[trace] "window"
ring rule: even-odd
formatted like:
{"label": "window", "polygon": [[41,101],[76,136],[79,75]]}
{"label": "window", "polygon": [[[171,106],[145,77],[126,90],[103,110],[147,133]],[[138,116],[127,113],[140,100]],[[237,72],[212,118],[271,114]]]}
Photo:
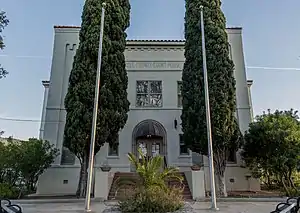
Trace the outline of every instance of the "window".
{"label": "window", "polygon": [[75,155],[67,148],[63,146],[62,151],[61,161],[61,165],[74,165],[75,163]]}
{"label": "window", "polygon": [[177,95],[178,107],[182,107],[182,93],[181,95],[182,89],[182,83],[183,82],[179,81],[177,83]]}
{"label": "window", "polygon": [[230,59],[233,60],[232,55],[232,48],[230,44],[228,44],[229,56]]}
{"label": "window", "polygon": [[179,137],[180,151],[180,155],[189,155],[189,151],[186,145],[185,144],[184,140],[183,139],[183,134],[180,134]]}
{"label": "window", "polygon": [[112,146],[109,144],[108,147],[108,156],[119,156],[119,144],[116,144]]}
{"label": "window", "polygon": [[232,149],[230,150],[228,150],[227,155],[227,162],[230,163],[236,163],[237,162],[236,155],[236,151]]}
{"label": "window", "polygon": [[162,107],[162,81],[137,81],[136,86],[136,106],[139,107]]}

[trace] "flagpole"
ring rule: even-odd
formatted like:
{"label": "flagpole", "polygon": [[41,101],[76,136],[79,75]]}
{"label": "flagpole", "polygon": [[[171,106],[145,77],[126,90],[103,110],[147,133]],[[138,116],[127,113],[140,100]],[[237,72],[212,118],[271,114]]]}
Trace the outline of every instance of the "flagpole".
{"label": "flagpole", "polygon": [[96,133],[97,120],[98,108],[100,84],[101,71],[102,53],[102,48],[104,29],[105,8],[106,4],[104,3],[103,2],[102,7],[101,21],[100,28],[99,46],[98,53],[97,71],[96,76],[95,92],[94,103],[93,113],[92,130],[91,134],[90,151],[89,158],[88,177],[85,204],[85,211],[90,213],[91,209],[90,210],[91,193],[93,176],[94,158],[94,152]]}
{"label": "flagpole", "polygon": [[216,200],[216,196],[215,179],[214,172],[213,151],[212,141],[211,124],[210,111],[209,92],[208,87],[207,66],[206,57],[205,36],[204,25],[203,10],[203,6],[200,6],[201,20],[200,19],[201,24],[202,48],[203,66],[204,78],[205,101],[206,109],[206,117],[207,131],[208,147],[209,167],[210,175],[211,195],[211,209],[214,210],[218,210]]}

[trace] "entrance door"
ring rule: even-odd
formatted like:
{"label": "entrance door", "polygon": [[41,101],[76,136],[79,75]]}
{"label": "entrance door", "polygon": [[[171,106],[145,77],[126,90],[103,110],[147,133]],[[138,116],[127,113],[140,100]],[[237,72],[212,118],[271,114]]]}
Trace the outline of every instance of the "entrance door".
{"label": "entrance door", "polygon": [[[143,155],[147,158],[145,159],[150,159],[158,155],[162,155],[162,140],[160,139],[139,139],[137,142],[137,148],[142,150]],[[139,160],[141,157],[139,153],[137,152]]]}

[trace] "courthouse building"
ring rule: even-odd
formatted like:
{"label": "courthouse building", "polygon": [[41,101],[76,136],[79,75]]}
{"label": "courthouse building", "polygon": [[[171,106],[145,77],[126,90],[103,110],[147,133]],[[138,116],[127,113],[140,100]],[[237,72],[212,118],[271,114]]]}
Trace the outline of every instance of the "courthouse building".
{"label": "courthouse building", "polygon": [[[119,137],[119,147],[115,150],[106,145],[95,155],[95,176],[93,183],[95,195],[105,199],[111,185],[115,172],[135,172],[127,157],[127,153],[132,152],[136,154],[139,146],[147,156],[163,155],[167,165],[178,167],[185,174],[190,190],[194,195],[197,187],[204,191],[209,191],[210,187],[207,158],[191,152],[185,148],[182,138],[181,121],[181,79],[184,62],[184,40],[128,40],[125,53],[127,74],[128,74],[128,99],[130,103],[130,109],[127,122]],[[74,58],[79,42],[79,27],[65,26],[55,26],[53,54],[51,72],[49,81],[42,81],[45,88],[40,138],[47,140],[61,150],[53,165],[39,178],[37,194],[45,195],[75,194],[78,182],[80,165],[78,159],[63,146],[63,138],[66,113],[64,106],[64,99],[67,92],[69,76]],[[241,131],[245,133],[252,118],[252,108],[250,92],[252,81],[247,81],[243,49],[242,34],[242,28],[227,28],[231,58],[235,65],[234,75],[236,80],[236,114]],[[226,185],[228,191],[259,190],[259,181],[251,177],[249,170],[244,167],[238,152],[231,153],[226,170]],[[198,173],[191,171],[191,166],[195,163],[205,164]],[[111,171],[105,174],[99,169],[103,164],[111,166]],[[203,194],[192,197],[202,196]]]}

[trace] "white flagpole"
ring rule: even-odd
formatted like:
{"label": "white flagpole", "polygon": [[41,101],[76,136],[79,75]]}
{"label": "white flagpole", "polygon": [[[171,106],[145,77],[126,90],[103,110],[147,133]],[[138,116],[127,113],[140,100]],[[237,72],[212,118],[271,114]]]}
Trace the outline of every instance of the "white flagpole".
{"label": "white flagpole", "polygon": [[97,118],[98,107],[99,97],[101,71],[102,53],[102,47],[104,30],[104,26],[105,8],[106,4],[104,2],[102,5],[102,13],[101,18],[100,33],[99,44],[98,57],[97,68],[96,81],[95,90],[94,105],[93,112],[92,131],[91,136],[90,151],[89,158],[88,177],[86,195],[85,204],[85,208],[86,212],[90,212],[91,211],[90,206],[91,196],[92,182],[94,162],[94,151],[96,134]]}
{"label": "white flagpole", "polygon": [[206,113],[207,133],[208,144],[209,164],[210,177],[211,191],[211,209],[216,210],[218,210],[216,200],[215,177],[214,174],[213,149],[212,142],[211,124],[210,111],[209,92],[208,87],[207,66],[206,58],[205,37],[204,25],[203,10],[203,6],[200,6],[201,12],[201,24],[202,44],[202,50],[203,62],[204,82],[205,95]]}

